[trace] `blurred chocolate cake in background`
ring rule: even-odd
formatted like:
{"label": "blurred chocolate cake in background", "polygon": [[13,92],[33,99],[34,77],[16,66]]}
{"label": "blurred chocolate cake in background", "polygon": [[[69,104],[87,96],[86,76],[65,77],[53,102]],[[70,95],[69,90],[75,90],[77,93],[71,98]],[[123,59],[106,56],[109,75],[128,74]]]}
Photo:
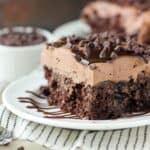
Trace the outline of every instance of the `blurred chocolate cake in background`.
{"label": "blurred chocolate cake in background", "polygon": [[82,12],[81,17],[86,23],[90,25],[90,26],[94,32],[110,31],[114,30],[118,32],[124,32],[130,35],[137,35],[137,39],[140,44],[150,44],[150,1],[148,0],[98,0],[94,1],[90,1],[85,7]]}

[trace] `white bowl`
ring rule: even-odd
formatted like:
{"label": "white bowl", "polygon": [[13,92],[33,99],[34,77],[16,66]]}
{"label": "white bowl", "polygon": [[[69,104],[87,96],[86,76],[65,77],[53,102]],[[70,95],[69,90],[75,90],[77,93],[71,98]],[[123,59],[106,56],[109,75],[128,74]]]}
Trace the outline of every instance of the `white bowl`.
{"label": "white bowl", "polygon": [[[37,67],[40,63],[40,57],[41,51],[44,46],[46,42],[44,42],[42,43],[30,46],[10,46],[0,45],[0,82],[7,83],[16,79],[19,77],[29,73],[30,72]],[[38,28],[37,31],[40,34],[46,37],[47,41],[48,42],[52,40],[52,36],[50,32],[46,30]],[[22,27],[14,27],[13,30],[21,32],[25,29]],[[6,33],[8,32],[8,28],[5,28],[0,30],[0,34]],[[30,27],[25,27],[27,28],[27,32],[32,32],[30,31],[34,28]]]}

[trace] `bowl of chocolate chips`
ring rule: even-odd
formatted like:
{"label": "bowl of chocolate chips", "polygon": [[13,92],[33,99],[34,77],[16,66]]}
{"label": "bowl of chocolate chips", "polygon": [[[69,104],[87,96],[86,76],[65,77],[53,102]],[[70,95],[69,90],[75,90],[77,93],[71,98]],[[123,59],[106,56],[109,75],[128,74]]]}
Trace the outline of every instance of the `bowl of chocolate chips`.
{"label": "bowl of chocolate chips", "polygon": [[10,28],[6,28],[0,29],[0,82],[2,82],[2,81],[7,83],[16,79],[31,72],[32,71],[40,64],[40,54],[42,49],[46,43],[52,40],[52,37],[50,32],[44,29],[31,27],[12,27]]}

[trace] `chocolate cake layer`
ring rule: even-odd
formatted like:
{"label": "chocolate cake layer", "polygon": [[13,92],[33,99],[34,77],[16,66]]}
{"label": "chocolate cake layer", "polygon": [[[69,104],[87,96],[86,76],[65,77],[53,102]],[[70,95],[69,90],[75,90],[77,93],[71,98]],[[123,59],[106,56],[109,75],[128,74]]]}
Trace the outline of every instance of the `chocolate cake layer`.
{"label": "chocolate cake layer", "polygon": [[[130,35],[135,35],[135,33],[138,37],[138,41],[141,43],[150,43],[150,39],[149,35],[150,29],[150,8],[149,1],[141,2],[139,1],[135,2],[136,4],[140,4],[141,3],[145,6],[147,6],[147,9],[142,10],[137,7],[133,5],[125,5],[125,4],[135,3],[132,1],[122,1],[124,0],[119,1],[111,0],[113,1],[110,0],[106,1],[97,1],[89,3],[83,10],[81,16],[82,19],[88,24],[89,24],[94,32],[100,32],[114,30],[118,32],[124,32]],[[120,5],[120,3],[124,5]]]}
{"label": "chocolate cake layer", "polygon": [[50,70],[45,66],[45,76],[48,81],[49,93],[48,101],[50,105],[55,105],[59,107],[64,111],[69,112],[76,115],[82,119],[90,119],[94,120],[103,119],[109,119],[128,116],[128,114],[144,112],[150,112],[150,74],[143,72],[139,73],[137,79],[135,80],[131,78],[127,81],[122,81],[114,82],[109,80],[102,82],[95,86],[85,85],[83,82],[79,83],[74,83],[72,79],[55,72],[55,70]]}

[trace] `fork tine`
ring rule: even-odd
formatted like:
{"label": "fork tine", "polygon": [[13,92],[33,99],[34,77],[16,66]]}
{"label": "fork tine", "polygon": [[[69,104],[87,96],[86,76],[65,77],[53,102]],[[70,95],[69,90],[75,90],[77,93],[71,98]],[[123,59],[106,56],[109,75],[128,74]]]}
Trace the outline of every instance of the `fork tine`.
{"label": "fork tine", "polygon": [[[61,111],[58,107],[54,106],[49,106],[48,102],[45,98],[45,101],[43,101],[44,97],[35,93],[31,91],[25,91],[30,94],[31,94],[31,95],[36,97],[36,99],[29,97],[21,97],[17,98],[21,101],[19,102],[31,104],[30,106],[26,106],[28,107],[26,108],[35,109],[39,112],[42,112],[45,116],[43,117],[50,118],[57,118],[64,119],[62,118],[69,119],[79,119],[79,117],[77,117],[77,116],[70,113],[65,112]],[[42,101],[38,100],[41,99],[42,99]],[[47,110],[49,111],[44,111]]]}

